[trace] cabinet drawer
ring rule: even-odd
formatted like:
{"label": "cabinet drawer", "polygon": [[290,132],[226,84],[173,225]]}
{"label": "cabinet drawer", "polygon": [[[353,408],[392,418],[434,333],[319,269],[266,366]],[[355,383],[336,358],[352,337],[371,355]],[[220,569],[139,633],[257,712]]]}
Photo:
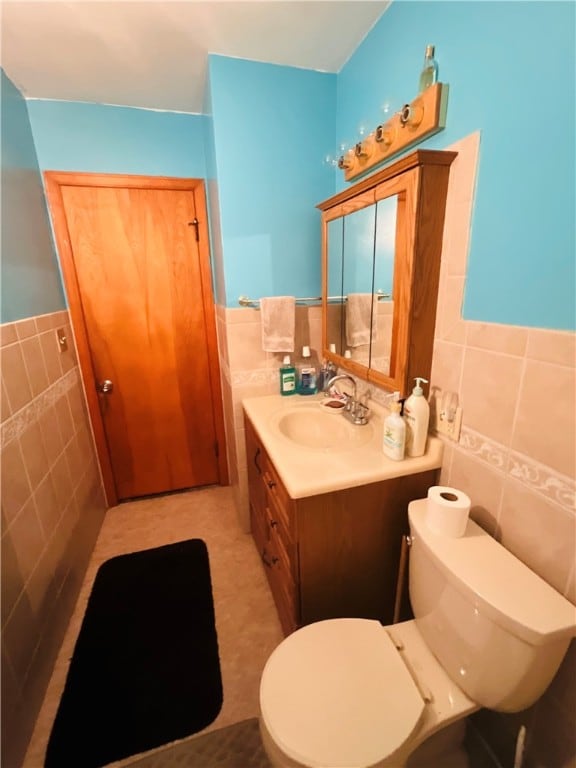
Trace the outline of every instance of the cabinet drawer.
{"label": "cabinet drawer", "polygon": [[269,460],[266,460],[263,473],[263,481],[266,486],[269,499],[273,502],[274,511],[282,530],[286,537],[293,539],[292,525],[293,517],[293,501],[288,494],[274,467]]}
{"label": "cabinet drawer", "polygon": [[296,611],[296,587],[289,570],[286,566],[281,553],[281,548],[276,549],[273,542],[269,542],[264,546],[261,557],[266,569],[266,573],[284,632],[289,633],[295,629],[299,618]]}
{"label": "cabinet drawer", "polygon": [[283,630],[286,635],[294,631],[299,625],[299,618],[296,611],[296,593],[293,583],[282,578],[279,571],[273,571],[270,575],[270,582],[279,617]]}
{"label": "cabinet drawer", "polygon": [[269,525],[268,520],[266,515],[263,515],[261,511],[256,509],[251,500],[249,504],[250,512],[250,522],[252,535],[259,553],[263,552],[265,546],[268,542],[270,537]]}
{"label": "cabinet drawer", "polygon": [[296,628],[298,619],[296,608],[297,603],[296,596],[296,587],[292,575],[289,559],[280,541],[276,538],[271,540],[267,547],[269,551],[267,567],[268,578],[274,597],[282,626],[285,632],[291,632]]}
{"label": "cabinet drawer", "polygon": [[291,546],[287,547],[279,529],[273,527],[271,530],[270,543],[276,556],[278,557],[278,570],[286,581],[290,581],[293,586],[294,583],[293,556],[292,557]]}
{"label": "cabinet drawer", "polygon": [[270,535],[280,541],[287,554],[291,560],[294,556],[295,551],[294,542],[294,538],[291,532],[290,521],[285,509],[279,504],[277,499],[272,494],[268,494],[268,499],[267,514],[271,531]]}
{"label": "cabinet drawer", "polygon": [[271,511],[268,507],[266,514],[269,528],[268,533],[269,537],[264,549],[262,557],[283,628],[285,632],[292,632],[297,624],[298,619],[297,610],[297,589],[294,574],[294,562],[291,551],[292,547],[291,542],[287,548],[279,526],[271,516]]}

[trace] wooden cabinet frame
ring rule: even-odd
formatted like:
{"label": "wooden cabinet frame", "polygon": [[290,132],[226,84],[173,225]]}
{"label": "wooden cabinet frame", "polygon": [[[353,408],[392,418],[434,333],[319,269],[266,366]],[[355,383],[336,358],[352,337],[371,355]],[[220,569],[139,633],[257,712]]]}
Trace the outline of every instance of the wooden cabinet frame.
{"label": "wooden cabinet frame", "polygon": [[[400,391],[402,398],[410,392],[415,376],[429,378],[431,368],[446,200],[450,167],[457,153],[445,151],[417,150],[318,205],[322,213],[322,290],[323,356],[331,360],[340,368],[390,391]],[[327,314],[328,310],[328,222],[393,195],[398,196],[393,287],[394,308],[389,376],[329,350]]]}

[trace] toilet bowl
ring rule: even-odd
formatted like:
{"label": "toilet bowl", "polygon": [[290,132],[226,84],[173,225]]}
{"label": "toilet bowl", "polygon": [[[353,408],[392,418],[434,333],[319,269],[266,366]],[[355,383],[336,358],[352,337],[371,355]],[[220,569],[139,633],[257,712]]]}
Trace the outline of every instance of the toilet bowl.
{"label": "toilet bowl", "polygon": [[576,631],[576,608],[471,521],[461,539],[447,539],[426,527],[425,501],[410,504],[409,515],[413,544],[410,553],[410,593],[415,619],[386,627],[372,619],[350,618],[328,619],[305,626],[285,638],[269,657],[262,674],[260,690],[260,724],[263,746],[272,764],[278,768],[371,768],[431,766],[467,766],[465,755],[457,746],[463,735],[464,718],[482,706],[502,711],[520,711],[535,701],[550,683]]}
{"label": "toilet bowl", "polygon": [[[378,621],[361,619],[334,619],[311,624],[292,634],[278,646],[269,658],[262,675],[260,725],[264,747],[273,765],[288,768],[319,766],[326,768],[349,768],[353,766],[398,767],[404,765],[409,754],[434,732],[469,714],[478,708],[450,679],[426,646],[413,620],[385,628]],[[425,682],[422,678],[423,668],[426,672]],[[283,696],[274,695],[281,689]]]}

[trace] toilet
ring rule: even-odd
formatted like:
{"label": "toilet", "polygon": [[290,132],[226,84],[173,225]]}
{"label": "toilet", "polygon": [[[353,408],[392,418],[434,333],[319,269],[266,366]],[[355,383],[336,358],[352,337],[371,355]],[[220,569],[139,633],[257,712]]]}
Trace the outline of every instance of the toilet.
{"label": "toilet", "polygon": [[550,684],[576,632],[576,608],[470,519],[463,537],[451,538],[429,529],[426,521],[427,499],[410,502],[408,513],[410,528],[409,591],[414,620],[386,626],[375,620],[350,618],[327,619],[302,627],[283,640],[267,660],[260,683],[260,728],[263,745],[271,763],[278,768],[408,768],[427,765],[460,768],[468,765],[461,746],[466,717],[481,707],[503,712],[519,712],[534,703]]}

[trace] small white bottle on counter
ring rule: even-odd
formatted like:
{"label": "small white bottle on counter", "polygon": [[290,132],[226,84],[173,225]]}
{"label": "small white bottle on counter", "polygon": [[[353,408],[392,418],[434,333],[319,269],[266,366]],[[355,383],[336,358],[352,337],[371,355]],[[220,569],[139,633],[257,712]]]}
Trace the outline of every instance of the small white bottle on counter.
{"label": "small white bottle on counter", "polygon": [[397,461],[403,460],[405,455],[406,429],[406,423],[400,414],[401,408],[401,404],[398,399],[400,393],[396,392],[390,397],[394,398],[389,405],[390,414],[385,418],[383,428],[383,451],[386,456],[391,459]]}
{"label": "small white bottle on counter", "polygon": [[430,414],[430,408],[426,399],[423,395],[423,390],[420,384],[421,382],[428,383],[426,379],[419,377],[415,379],[416,385],[413,389],[412,393],[406,400],[404,404],[404,417],[407,425],[406,454],[410,457],[417,457],[421,456],[425,453]]}

